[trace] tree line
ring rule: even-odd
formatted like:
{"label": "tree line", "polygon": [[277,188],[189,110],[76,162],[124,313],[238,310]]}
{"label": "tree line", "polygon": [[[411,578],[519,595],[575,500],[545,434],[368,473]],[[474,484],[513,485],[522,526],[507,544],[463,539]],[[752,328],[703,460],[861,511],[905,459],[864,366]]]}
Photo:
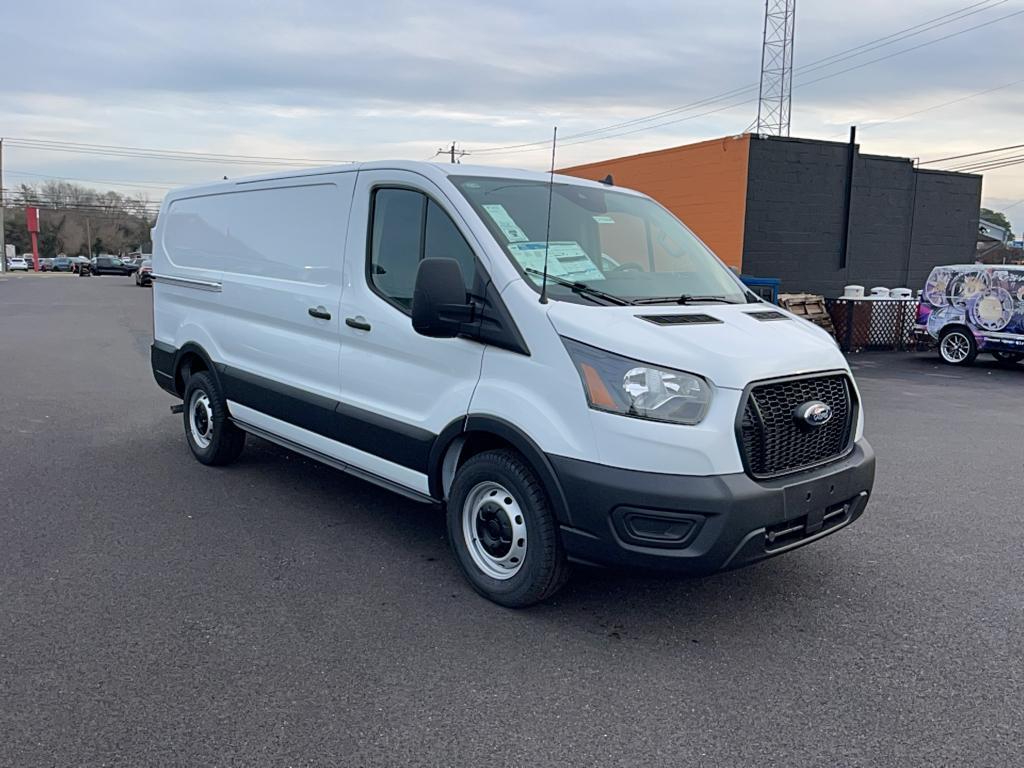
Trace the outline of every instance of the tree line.
{"label": "tree line", "polygon": [[31,252],[31,239],[26,227],[25,206],[38,206],[40,214],[39,248],[41,257],[52,257],[58,254],[94,256],[104,253],[123,254],[135,251],[152,252],[150,230],[155,224],[158,205],[142,194],[130,196],[111,191],[100,191],[69,182],[53,180],[34,185],[22,184],[6,194],[4,226],[5,242],[14,245],[19,254]]}

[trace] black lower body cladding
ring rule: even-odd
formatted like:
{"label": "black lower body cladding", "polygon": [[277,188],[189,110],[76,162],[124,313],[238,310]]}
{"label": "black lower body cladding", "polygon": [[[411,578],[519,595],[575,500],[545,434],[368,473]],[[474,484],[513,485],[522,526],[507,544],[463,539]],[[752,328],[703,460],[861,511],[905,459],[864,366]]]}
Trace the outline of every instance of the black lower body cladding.
{"label": "black lower body cladding", "polygon": [[[202,358],[227,399],[430,476],[432,500],[442,501],[440,463],[450,441],[463,431],[490,432],[513,446],[528,461],[544,487],[560,527],[562,543],[571,559],[602,565],[702,574],[748,564],[807,544],[844,527],[862,514],[873,486],[875,459],[870,445],[861,439],[850,454],[830,464],[776,479],[757,481],[743,473],[713,476],[686,476],[626,470],[545,453],[513,425],[487,416],[468,415],[438,435],[210,361]],[[199,350],[155,342],[150,350],[154,377],[163,389],[177,396],[176,375],[181,355]]]}
{"label": "black lower body cladding", "polygon": [[769,481],[756,481],[743,473],[715,476],[683,476],[619,469],[558,456],[549,456],[568,504],[570,524],[562,525],[562,538],[571,559],[599,565],[680,572],[699,575],[749,564],[796,548],[841,529],[863,513],[874,482],[875,458],[871,446],[862,439],[850,455],[829,465]]}

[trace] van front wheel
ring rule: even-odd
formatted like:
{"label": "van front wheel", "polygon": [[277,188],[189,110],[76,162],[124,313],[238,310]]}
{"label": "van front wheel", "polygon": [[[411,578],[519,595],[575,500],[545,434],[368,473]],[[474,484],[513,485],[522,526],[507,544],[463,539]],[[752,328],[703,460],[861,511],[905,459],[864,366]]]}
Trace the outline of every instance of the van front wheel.
{"label": "van front wheel", "polygon": [[206,465],[226,465],[237,459],[244,447],[245,433],[229,421],[226,404],[212,376],[205,370],[189,376],[185,389],[183,415],[186,438],[190,449],[197,460]]}
{"label": "van front wheel", "polygon": [[483,596],[503,606],[515,608],[525,607],[541,601],[552,595],[565,583],[569,570],[558,534],[556,523],[543,488],[533,471],[518,454],[510,450],[492,450],[473,456],[457,471],[447,506],[447,527],[449,540],[459,566],[473,587]]}

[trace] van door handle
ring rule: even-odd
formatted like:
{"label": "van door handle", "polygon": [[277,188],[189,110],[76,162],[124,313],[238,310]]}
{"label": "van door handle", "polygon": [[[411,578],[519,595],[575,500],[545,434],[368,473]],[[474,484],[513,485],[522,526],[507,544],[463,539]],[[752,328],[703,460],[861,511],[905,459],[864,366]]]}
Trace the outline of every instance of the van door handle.
{"label": "van door handle", "polygon": [[321,305],[315,307],[311,307],[307,310],[309,315],[315,318],[327,320],[331,320],[331,314]]}
{"label": "van door handle", "polygon": [[344,320],[347,326],[360,330],[367,331],[371,331],[371,325],[361,316],[356,316],[354,317],[348,317]]}

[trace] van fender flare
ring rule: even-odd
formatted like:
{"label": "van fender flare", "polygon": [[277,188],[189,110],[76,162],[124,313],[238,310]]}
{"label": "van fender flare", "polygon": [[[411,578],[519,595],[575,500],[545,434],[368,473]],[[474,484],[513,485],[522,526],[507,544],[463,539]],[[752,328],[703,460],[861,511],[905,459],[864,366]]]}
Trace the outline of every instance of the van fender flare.
{"label": "van fender flare", "polygon": [[492,435],[511,445],[529,464],[536,473],[546,492],[557,521],[562,524],[572,525],[569,509],[561,484],[548,457],[526,433],[510,422],[495,416],[470,414],[449,424],[436,438],[429,457],[429,483],[430,495],[437,499],[446,500],[462,449],[470,433],[480,433]]}
{"label": "van fender flare", "polygon": [[[179,348],[175,356],[173,370],[176,386],[182,367],[183,361],[190,355],[194,355],[200,358],[203,362],[207,370],[213,378],[219,390],[223,393],[223,387],[219,376],[220,371],[204,348],[199,344],[195,342],[188,342]],[[181,394],[184,395],[184,380],[182,383]]]}

